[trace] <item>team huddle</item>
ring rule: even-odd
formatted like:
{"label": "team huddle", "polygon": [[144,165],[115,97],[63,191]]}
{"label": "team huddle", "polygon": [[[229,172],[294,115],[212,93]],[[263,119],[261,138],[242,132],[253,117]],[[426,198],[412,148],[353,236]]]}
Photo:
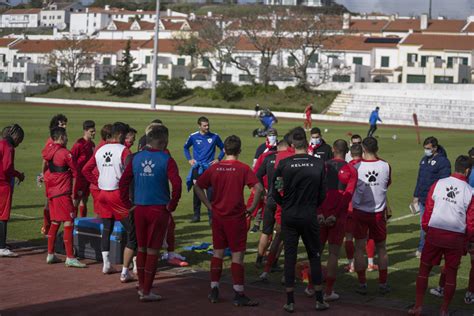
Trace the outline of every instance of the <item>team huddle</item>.
{"label": "team huddle", "polygon": [[[378,292],[383,295],[391,292],[388,281],[387,222],[392,213],[386,195],[391,182],[391,166],[379,157],[377,138],[352,135],[350,145],[343,139],[336,140],[331,146],[326,143],[319,128],[311,128],[309,143],[305,129],[296,126],[279,140],[276,129],[268,130],[266,142],[258,147],[252,168],[239,160],[242,145],[240,137],[233,135],[222,141],[218,135],[211,132],[208,118],[200,117],[198,121],[199,130],[190,135],[184,146],[184,154],[190,165],[186,183],[189,191],[193,186],[193,223],[201,220],[201,203],[207,208],[212,234],[213,253],[210,264],[211,289],[208,298],[211,303],[219,302],[219,287],[226,248],[231,251],[231,269],[235,306],[255,306],[259,303],[244,294],[244,257],[251,220],[256,220],[251,232],[258,232],[263,221],[256,264],[258,268],[264,268],[259,279],[267,280],[278,259],[280,252],[284,251],[284,281],[287,299],[284,309],[288,312],[295,311],[295,281],[298,269],[297,259],[299,238],[303,241],[308,257],[309,282],[304,294],[315,298],[315,310],[327,310],[330,302],[341,298],[335,291],[339,254],[343,244],[349,263],[345,270],[357,273],[358,283],[355,291],[363,296],[368,293],[366,271],[379,271]],[[88,120],[83,123],[84,134],[68,151],[67,117],[57,114],[50,122],[50,135],[42,152],[43,172],[38,178],[39,183],[44,183],[47,201],[44,210],[43,232],[48,238],[47,264],[62,262],[55,254],[55,246],[60,224],[64,226],[63,238],[66,255],[65,266],[79,268],[87,267],[74,256],[73,239],[74,218],[87,216],[87,200],[92,195],[95,216],[102,220],[101,248],[104,274],[117,272],[109,259],[112,230],[116,221],[120,221],[127,234],[120,281],[125,283],[135,279],[129,268],[133,265],[138,279],[138,295],[141,302],[160,301],[161,296],[151,291],[161,248],[166,249],[168,261],[181,266],[188,264],[174,250],[175,239],[173,214],[182,195],[182,182],[177,165],[168,149],[169,130],[159,119],[146,126],[145,134],[139,141],[137,153],[131,153],[137,131],[121,121],[104,125],[100,131],[101,142],[94,146],[95,122]],[[431,269],[444,258],[443,302],[440,313],[446,314],[456,288],[456,274],[462,258],[469,251],[474,258],[474,211],[473,192],[467,181],[473,164],[470,156],[458,156],[453,174],[434,183],[428,193],[422,218],[422,228],[426,232],[416,287],[416,304],[409,314],[420,315]],[[5,244],[15,178],[24,181],[24,174],[14,169],[14,148],[23,142],[24,132],[18,124],[4,128],[0,145],[0,256],[16,256]],[[327,272],[323,277],[321,256],[326,247],[328,251]],[[472,262],[468,295],[474,295],[474,260]],[[245,186],[251,189],[250,199],[244,201]],[[378,265],[374,264],[375,253],[378,258]]]}

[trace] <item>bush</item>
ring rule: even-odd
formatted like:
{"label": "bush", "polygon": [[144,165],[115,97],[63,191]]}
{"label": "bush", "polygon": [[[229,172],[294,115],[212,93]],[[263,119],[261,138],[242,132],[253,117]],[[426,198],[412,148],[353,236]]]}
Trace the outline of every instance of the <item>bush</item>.
{"label": "bush", "polygon": [[243,98],[243,93],[240,91],[238,86],[229,82],[225,82],[217,84],[215,89],[225,101],[237,101]]}
{"label": "bush", "polygon": [[187,89],[185,85],[183,80],[178,78],[174,78],[170,80],[169,79],[161,80],[159,85],[157,88],[157,95],[162,98],[170,100],[174,100],[186,96],[190,94],[190,89]]}

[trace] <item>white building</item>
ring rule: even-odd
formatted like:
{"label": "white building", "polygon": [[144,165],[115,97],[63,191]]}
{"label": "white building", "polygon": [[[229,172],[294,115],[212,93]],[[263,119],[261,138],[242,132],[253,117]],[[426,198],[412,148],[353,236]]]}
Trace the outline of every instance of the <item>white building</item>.
{"label": "white building", "polygon": [[44,26],[55,27],[63,31],[70,23],[70,18],[72,13],[82,12],[85,10],[83,5],[79,2],[69,3],[58,3],[54,2],[49,4],[41,10],[40,15],[40,26]]}
{"label": "white building", "polygon": [[1,14],[0,19],[0,27],[7,28],[35,28],[39,26],[40,9],[11,9]]}

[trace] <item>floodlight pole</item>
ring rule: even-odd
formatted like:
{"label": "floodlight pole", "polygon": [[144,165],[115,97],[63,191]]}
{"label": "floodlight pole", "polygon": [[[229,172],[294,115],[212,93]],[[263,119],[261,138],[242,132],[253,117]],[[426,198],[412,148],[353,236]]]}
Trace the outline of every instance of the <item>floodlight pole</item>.
{"label": "floodlight pole", "polygon": [[158,44],[159,33],[160,15],[160,0],[156,0],[156,15],[155,32],[154,36],[153,59],[153,65],[152,76],[151,99],[151,108],[154,109],[156,108],[156,93],[157,85],[158,63],[158,53],[159,49]]}

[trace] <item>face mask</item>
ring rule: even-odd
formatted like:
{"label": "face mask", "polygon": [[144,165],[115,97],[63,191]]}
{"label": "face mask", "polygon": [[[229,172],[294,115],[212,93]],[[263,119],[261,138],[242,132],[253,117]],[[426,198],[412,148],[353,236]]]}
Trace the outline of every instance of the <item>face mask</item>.
{"label": "face mask", "polygon": [[424,153],[426,157],[429,157],[433,155],[431,154],[433,154],[431,149],[424,149]]}
{"label": "face mask", "polygon": [[317,145],[321,144],[321,138],[311,138],[311,144],[313,145]]}
{"label": "face mask", "polygon": [[268,136],[267,139],[270,145],[274,145],[276,143],[277,137],[278,136]]}

